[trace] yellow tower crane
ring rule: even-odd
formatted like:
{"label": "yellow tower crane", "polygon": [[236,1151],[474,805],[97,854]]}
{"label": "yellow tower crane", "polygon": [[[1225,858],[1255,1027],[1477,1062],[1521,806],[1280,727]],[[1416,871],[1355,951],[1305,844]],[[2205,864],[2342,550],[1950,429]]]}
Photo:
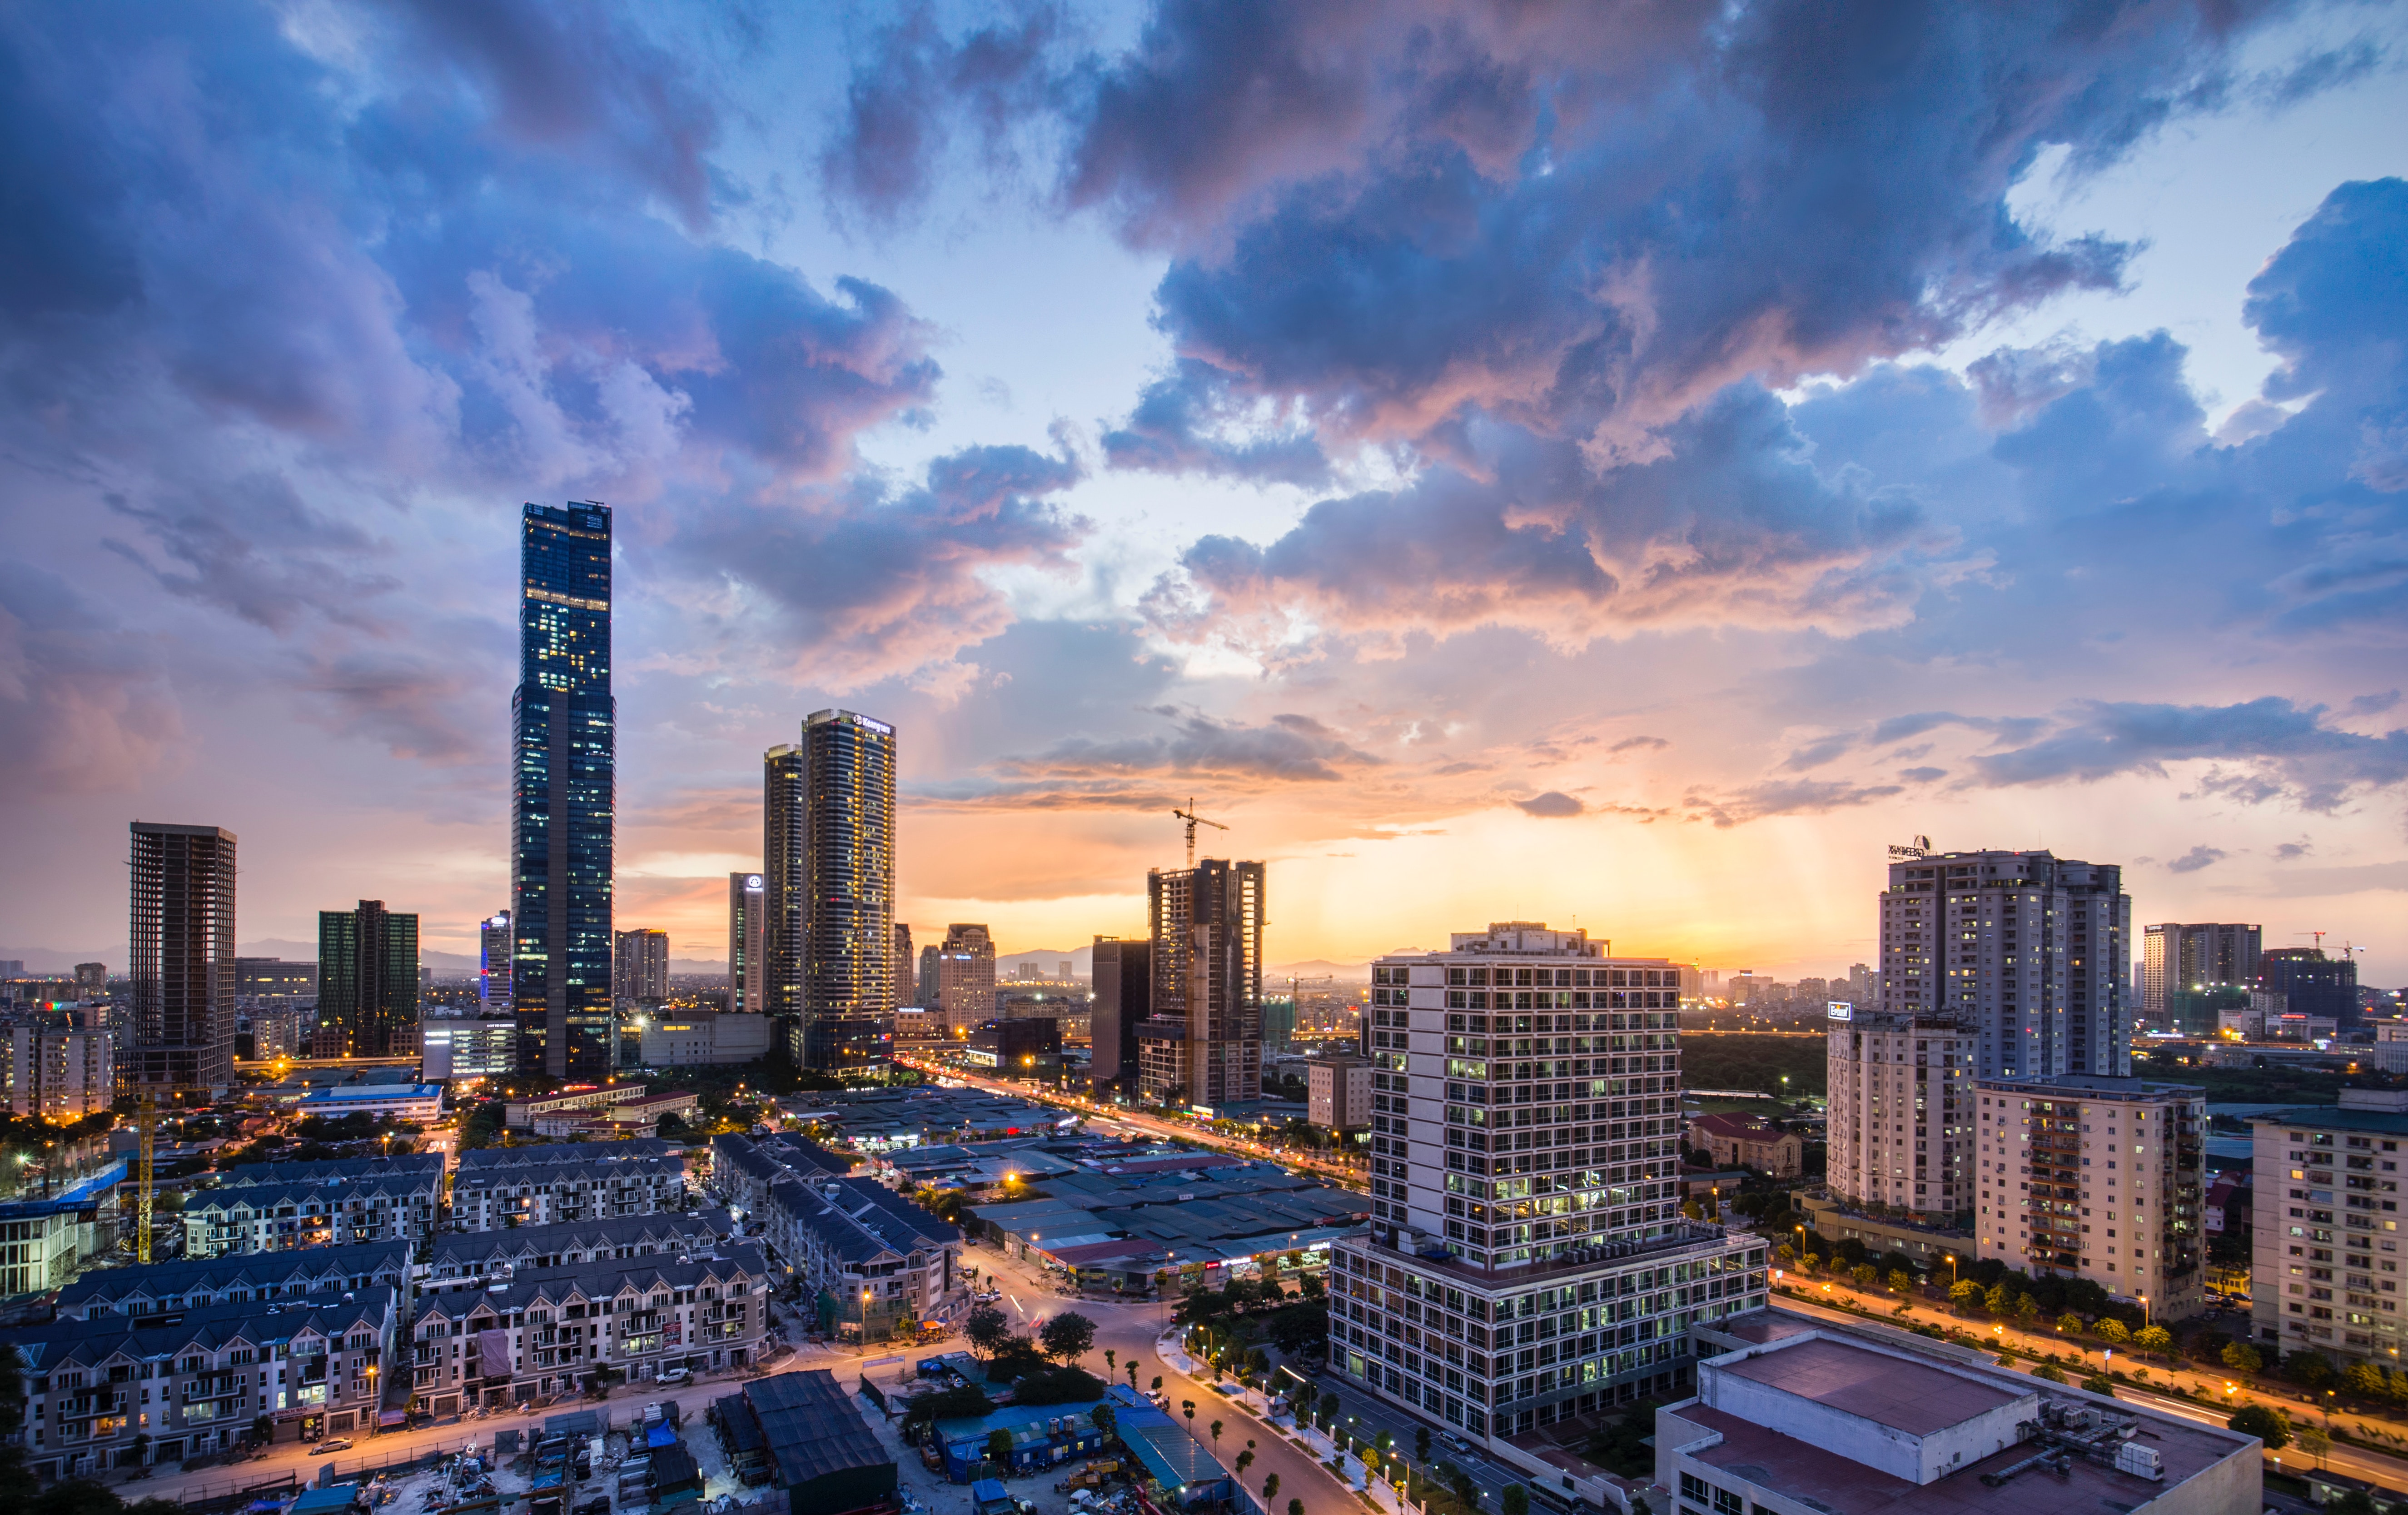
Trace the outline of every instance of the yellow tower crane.
{"label": "yellow tower crane", "polygon": [[1227,826],[1202,817],[1193,812],[1194,801],[1191,797],[1188,809],[1174,808],[1171,813],[1184,822],[1186,858],[1186,867],[1192,873],[1196,863],[1196,829],[1199,824],[1226,831],[1229,830]]}
{"label": "yellow tower crane", "polygon": [[155,1141],[158,1111],[154,1094],[146,1089],[137,1096],[136,1116],[139,1141],[136,1194],[137,1219],[136,1241],[137,1262],[147,1264],[152,1261],[152,1232]]}

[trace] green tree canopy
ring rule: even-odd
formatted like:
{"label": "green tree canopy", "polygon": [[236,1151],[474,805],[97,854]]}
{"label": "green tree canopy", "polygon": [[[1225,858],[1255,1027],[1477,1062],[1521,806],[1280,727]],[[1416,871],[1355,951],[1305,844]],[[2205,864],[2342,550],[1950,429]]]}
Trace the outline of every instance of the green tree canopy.
{"label": "green tree canopy", "polygon": [[1045,1321],[1039,1334],[1039,1340],[1046,1355],[1060,1363],[1073,1363],[1093,1347],[1096,1329],[1091,1320],[1074,1311],[1066,1311]]}
{"label": "green tree canopy", "polygon": [[2253,1403],[2243,1407],[2228,1421],[2229,1429],[2259,1438],[2269,1451],[2278,1451],[2289,1444],[2291,1434],[2287,1419],[2269,1407]]}

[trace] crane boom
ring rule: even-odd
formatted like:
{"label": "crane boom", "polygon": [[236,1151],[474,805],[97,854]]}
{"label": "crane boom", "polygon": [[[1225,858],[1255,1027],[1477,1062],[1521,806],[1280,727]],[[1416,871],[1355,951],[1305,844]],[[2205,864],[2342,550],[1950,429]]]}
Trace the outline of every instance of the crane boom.
{"label": "crane boom", "polygon": [[146,1089],[138,1097],[136,1110],[138,1130],[137,1217],[136,1243],[137,1262],[147,1264],[152,1261],[152,1244],[155,1139],[157,1114],[155,1096]]}
{"label": "crane boom", "polygon": [[1171,813],[1184,822],[1186,858],[1186,868],[1192,872],[1195,866],[1196,829],[1199,824],[1226,831],[1230,829],[1226,825],[1207,819],[1194,813],[1195,801],[1191,798],[1188,808],[1184,809],[1174,807]]}

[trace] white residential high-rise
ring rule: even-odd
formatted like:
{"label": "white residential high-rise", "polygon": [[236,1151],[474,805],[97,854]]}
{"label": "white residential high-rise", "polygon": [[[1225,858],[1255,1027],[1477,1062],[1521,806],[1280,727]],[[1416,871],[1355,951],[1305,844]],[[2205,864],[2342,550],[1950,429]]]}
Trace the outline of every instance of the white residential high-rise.
{"label": "white residential high-rise", "polygon": [[2254,1165],[2251,1289],[2253,1339],[2271,1353],[2308,1350],[2392,1367],[2408,1341],[2408,1284],[2396,1209],[2408,1141],[2408,1089],[2342,1089],[2338,1104],[2270,1111],[2251,1116]]}
{"label": "white residential high-rise", "polygon": [[1955,1021],[1973,1032],[1978,1077],[2036,1077],[2070,1074],[2122,1075],[2129,1073],[2130,899],[2121,891],[2120,867],[2057,858],[2048,852],[1982,851],[1907,857],[1892,863],[1881,903],[1882,1010]]}
{"label": "white residential high-rise", "polygon": [[1971,1123],[1972,1032],[1948,1020],[1864,1011],[1835,1003],[1828,1024],[1828,1161],[1827,1183],[1836,1196],[1860,1205],[1909,1212],[1920,1223],[1944,1225],[1973,1206],[1966,1153]]}
{"label": "white residential high-rise", "polygon": [[1686,1326],[1764,1305],[1766,1243],[1678,1216],[1680,969],[1663,959],[1610,959],[1584,933],[1509,921],[1453,937],[1450,951],[1391,956],[1373,963],[1370,1017],[1373,1228],[1333,1245],[1331,1364],[1357,1384],[1475,1438],[1504,1438],[1619,1402],[1681,1392],[1691,1378]]}
{"label": "white residential high-rise", "polygon": [[2070,1075],[2033,1079],[1978,1079],[1974,1162],[1980,1253],[2035,1276],[2051,1273],[2092,1279],[2120,1300],[2147,1301],[2153,1313],[2174,1320],[2197,1312],[2204,1303],[2203,1161],[2206,1122],[2204,1089],[2125,1077]]}
{"label": "white residential high-rise", "polygon": [[512,1004],[512,967],[513,941],[510,911],[503,910],[480,924],[480,1000],[484,1013],[499,1015],[510,1011]]}
{"label": "white residential high-rise", "polygon": [[2169,1028],[2177,993],[2216,987],[2248,987],[2258,978],[2262,946],[2261,925],[2163,923],[2147,926],[2143,934],[2140,1012],[2144,1023],[2156,1028]]}
{"label": "white residential high-rise", "polygon": [[110,1030],[21,1023],[0,1032],[7,1043],[6,1108],[18,1115],[66,1121],[108,1110],[114,1099],[114,1036]]}
{"label": "white residential high-rise", "polygon": [[730,1012],[762,1014],[767,1009],[767,982],[765,960],[767,900],[764,874],[756,872],[729,873],[729,995],[726,1006]]}

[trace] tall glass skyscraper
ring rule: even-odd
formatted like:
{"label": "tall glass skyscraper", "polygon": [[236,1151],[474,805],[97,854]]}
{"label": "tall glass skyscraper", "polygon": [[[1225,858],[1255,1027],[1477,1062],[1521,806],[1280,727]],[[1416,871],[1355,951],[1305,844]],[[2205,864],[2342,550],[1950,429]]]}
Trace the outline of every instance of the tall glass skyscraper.
{"label": "tall glass skyscraper", "polygon": [[610,685],[610,513],[601,503],[586,502],[558,507],[524,506],[522,535],[521,680],[513,700],[512,849],[513,1004],[519,1023],[519,1070],[582,1080],[605,1078],[612,1068],[611,954],[616,711]]}
{"label": "tall glass skyscraper", "polygon": [[354,911],[320,911],[318,1027],[338,1032],[346,1057],[386,1057],[394,1055],[397,1037],[405,1048],[412,1045],[420,1014],[419,915],[392,912],[380,901],[361,901]]}
{"label": "tall glass skyscraper", "polygon": [[770,1008],[787,1018],[788,1046],[798,1065],[827,1071],[876,1066],[889,1060],[895,1003],[894,926],[896,738],[893,727],[855,713],[827,709],[806,718],[799,743],[770,749],[765,759],[765,845],[771,938],[766,948]]}

